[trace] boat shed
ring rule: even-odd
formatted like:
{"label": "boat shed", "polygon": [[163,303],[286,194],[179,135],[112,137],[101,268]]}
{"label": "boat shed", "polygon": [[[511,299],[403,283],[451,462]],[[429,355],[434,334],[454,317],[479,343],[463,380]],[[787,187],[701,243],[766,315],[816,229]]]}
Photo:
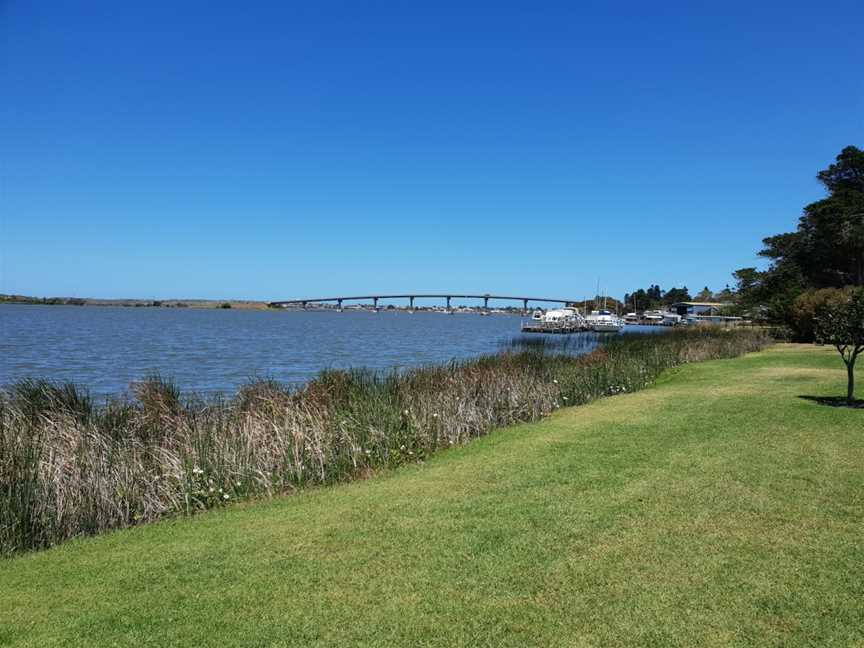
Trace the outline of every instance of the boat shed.
{"label": "boat shed", "polygon": [[720,315],[727,304],[712,302],[679,302],[671,305],[670,310],[683,317],[690,315],[705,316],[716,316]]}

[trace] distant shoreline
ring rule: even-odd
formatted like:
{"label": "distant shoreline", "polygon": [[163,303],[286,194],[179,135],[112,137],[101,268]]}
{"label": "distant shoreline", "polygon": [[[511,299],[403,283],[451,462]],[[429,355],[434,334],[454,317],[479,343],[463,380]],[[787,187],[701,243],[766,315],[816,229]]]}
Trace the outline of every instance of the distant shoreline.
{"label": "distant shoreline", "polygon": [[218,309],[222,308],[243,309],[268,309],[268,301],[246,300],[170,299],[161,300],[151,299],[111,299],[64,297],[40,297],[0,294],[0,304],[67,306],[87,306],[145,308],[179,308]]}
{"label": "distant shoreline", "polygon": [[[111,299],[64,297],[38,297],[19,295],[0,294],[0,304],[27,305],[98,307],[220,309],[253,310],[264,310],[284,312],[305,311],[337,311],[337,305],[323,303],[311,304],[304,308],[299,304],[295,307],[270,308],[269,302],[254,300],[169,299],[163,300],[141,299]],[[406,305],[379,305],[378,311],[398,311],[447,312],[442,306],[416,306],[412,309]],[[453,305],[453,313],[478,313],[484,310],[478,306],[470,305]],[[522,309],[514,307],[500,307],[487,311],[491,314],[520,314]],[[354,304],[344,307],[343,311],[372,311],[375,307],[371,304]]]}

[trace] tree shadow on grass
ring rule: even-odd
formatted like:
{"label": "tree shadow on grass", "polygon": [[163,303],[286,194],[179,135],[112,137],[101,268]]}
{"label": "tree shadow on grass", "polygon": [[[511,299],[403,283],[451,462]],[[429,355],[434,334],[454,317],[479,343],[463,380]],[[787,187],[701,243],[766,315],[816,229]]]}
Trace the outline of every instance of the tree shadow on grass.
{"label": "tree shadow on grass", "polygon": [[799,398],[807,400],[813,401],[819,404],[834,407],[845,407],[853,409],[864,409],[864,400],[860,399],[855,399],[850,403],[845,397],[839,396],[833,397],[804,395],[799,395]]}

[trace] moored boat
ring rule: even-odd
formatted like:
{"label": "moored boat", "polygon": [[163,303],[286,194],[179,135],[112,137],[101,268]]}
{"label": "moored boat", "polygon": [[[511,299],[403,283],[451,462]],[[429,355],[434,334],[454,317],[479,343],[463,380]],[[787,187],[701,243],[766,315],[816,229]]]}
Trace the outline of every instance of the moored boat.
{"label": "moored boat", "polygon": [[646,310],[642,316],[643,321],[647,324],[660,324],[663,322],[664,316],[663,312],[656,310]]}
{"label": "moored boat", "polygon": [[617,315],[607,310],[594,310],[585,319],[588,327],[595,332],[620,332],[624,326],[623,320]]}
{"label": "moored boat", "polygon": [[542,321],[546,324],[552,326],[556,326],[573,330],[577,330],[585,328],[585,323],[584,319],[577,309],[570,307],[555,309],[547,311],[543,316]]}

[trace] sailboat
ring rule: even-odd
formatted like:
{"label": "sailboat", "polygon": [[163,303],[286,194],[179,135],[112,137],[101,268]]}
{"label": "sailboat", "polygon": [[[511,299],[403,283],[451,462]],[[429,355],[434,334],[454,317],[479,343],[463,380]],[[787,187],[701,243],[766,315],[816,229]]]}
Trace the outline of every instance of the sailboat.
{"label": "sailboat", "polygon": [[[585,317],[586,325],[592,330],[596,332],[620,332],[624,327],[624,320],[619,316],[606,309],[606,297],[604,294],[604,308],[599,310],[593,310]],[[598,287],[598,296],[599,294],[599,285]]]}

